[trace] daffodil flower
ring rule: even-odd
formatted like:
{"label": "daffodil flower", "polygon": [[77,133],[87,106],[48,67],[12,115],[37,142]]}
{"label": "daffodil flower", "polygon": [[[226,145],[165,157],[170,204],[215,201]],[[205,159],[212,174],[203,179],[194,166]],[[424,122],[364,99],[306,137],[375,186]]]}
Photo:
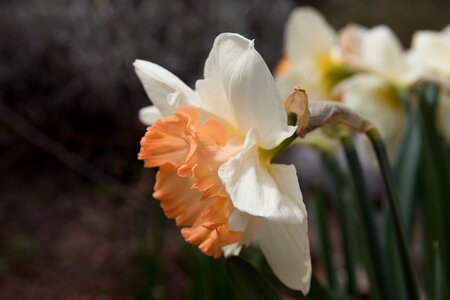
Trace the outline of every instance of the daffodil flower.
{"label": "daffodil flower", "polygon": [[[406,122],[406,117],[401,100],[401,93],[407,89],[417,78],[418,74],[415,70],[412,59],[403,49],[395,34],[387,26],[381,25],[368,29],[358,25],[348,25],[341,33],[343,48],[343,57],[347,64],[360,71],[353,76],[343,81],[333,88],[332,92],[339,100],[347,105],[359,114],[372,122],[379,130],[386,143],[389,156],[394,159],[404,131]],[[375,164],[375,158],[368,159]]]}
{"label": "daffodil flower", "polygon": [[401,43],[390,28],[384,25],[379,25],[369,29],[359,25],[351,24],[346,27],[341,33],[342,56],[346,63],[354,69],[361,71],[368,72],[383,77],[392,83],[400,87],[404,87],[409,85],[417,79],[418,74],[413,56],[402,48]]}
{"label": "daffodil flower", "polygon": [[450,78],[450,24],[441,31],[422,30],[414,33],[412,45],[412,50],[418,59],[423,68],[422,71],[431,74],[429,75],[444,76],[449,80]]}
{"label": "daffodil flower", "polygon": [[335,31],[318,11],[309,7],[302,7],[294,10],[291,14],[287,22],[285,34],[285,46],[286,56],[275,71],[277,82],[281,91],[287,96],[293,88],[301,83],[301,88],[307,89],[310,100],[321,100],[333,98],[332,90],[337,84],[359,72],[370,72],[382,76],[398,85],[405,85],[409,84],[417,79],[417,73],[411,57],[402,48],[400,43],[393,32],[386,26],[382,25],[369,29],[359,25],[353,24],[347,26],[339,32]]}
{"label": "daffodil flower", "polygon": [[339,41],[339,37],[335,30],[329,25],[321,14],[313,8],[309,7],[301,7],[294,10],[291,14],[287,22],[285,32],[285,57],[275,71],[277,82],[283,96],[286,96],[292,91],[293,87],[298,86],[304,89],[308,92],[309,99],[313,100],[322,100],[331,98],[330,92],[333,86],[338,82],[352,75],[353,71],[345,65],[342,55]]}
{"label": "daffodil flower", "polygon": [[[395,159],[402,137],[406,124],[406,115],[401,102],[399,91],[391,82],[379,75],[367,73],[362,73],[353,76],[337,85],[332,91],[340,101],[345,104],[361,116],[369,120],[379,129],[387,148],[388,155],[391,159]],[[369,156],[365,157],[373,166],[377,165],[374,155],[368,154]],[[367,149],[371,146],[367,141],[364,145]],[[366,154],[373,152],[369,150],[362,152]]]}
{"label": "daffodil flower", "polygon": [[439,82],[442,86],[436,112],[437,122],[437,127],[449,145],[450,143],[450,118],[448,117],[450,114],[450,25],[439,32],[426,30],[417,32],[414,34],[412,46],[412,52],[416,58],[423,77],[429,77]]}
{"label": "daffodil flower", "polygon": [[[404,130],[406,117],[401,105],[400,92],[417,79],[417,75],[411,57],[402,48],[400,43],[392,31],[387,27],[383,25],[368,29],[355,24],[349,25],[338,33],[329,25],[321,14],[314,9],[307,7],[294,9],[286,25],[285,42],[286,58],[276,71],[278,86],[286,94],[296,86],[306,89],[311,100],[331,100],[343,102],[358,113],[372,122],[379,128],[382,135],[386,141],[390,157],[395,155]],[[306,137],[305,143],[319,145],[323,148],[333,150],[337,146],[319,130]]]}
{"label": "daffodil flower", "polygon": [[288,126],[286,113],[283,109],[281,97],[269,69],[254,47],[254,42],[236,34],[225,33],[217,37],[205,65],[203,79],[197,81],[195,90],[191,89],[172,73],[154,63],[138,60],[134,63],[137,74],[154,106],[141,110],[140,117],[145,124],[153,124],[142,139],[139,159],[143,160],[146,167],[159,167],[153,196],[159,200],[167,217],[175,219],[186,241],[199,247],[203,253],[217,258],[223,253],[227,255],[238,254],[242,246],[254,242],[259,245],[273,271],[283,283],[289,287],[307,293],[310,285],[311,267],[308,237],[307,214],[299,186],[295,168],[291,165],[271,164],[271,150],[295,132],[296,127]]}
{"label": "daffodil flower", "polygon": [[[309,7],[301,7],[293,10],[288,19],[286,24],[284,36],[285,46],[284,44],[285,56],[274,71],[277,84],[281,92],[283,97],[287,97],[296,86],[307,91],[309,101],[322,100],[333,100],[331,92],[335,84],[351,75],[352,71],[344,65],[341,55],[338,42],[338,35],[334,29],[327,23],[325,19],[316,9]],[[331,138],[322,130],[317,130],[305,136],[305,138],[297,141],[298,144],[305,144],[320,148],[326,151],[333,151],[340,145],[335,139]]]}

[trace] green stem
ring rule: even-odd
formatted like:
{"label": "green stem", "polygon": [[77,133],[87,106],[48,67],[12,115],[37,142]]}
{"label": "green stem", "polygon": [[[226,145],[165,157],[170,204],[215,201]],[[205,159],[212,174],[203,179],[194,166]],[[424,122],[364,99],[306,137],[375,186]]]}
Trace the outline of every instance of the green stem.
{"label": "green stem", "polygon": [[408,242],[410,239],[412,230],[411,229],[413,220],[414,200],[414,196],[416,191],[419,166],[420,162],[421,146],[422,146],[420,132],[418,113],[416,108],[410,107],[408,114],[407,128],[404,135],[398,152],[396,156],[396,163],[394,169],[394,176],[398,190],[400,210],[402,214],[402,218],[405,222],[405,233]]}
{"label": "green stem", "polygon": [[393,220],[395,232],[400,254],[401,261],[407,287],[408,299],[415,300],[419,300],[419,295],[417,286],[405,236],[398,206],[399,200],[394,188],[392,174],[389,165],[387,154],[385,146],[380,134],[376,128],[373,128],[366,133],[371,142],[376,154],[380,167],[387,194],[389,206]]}
{"label": "green stem", "polygon": [[[436,127],[436,111],[439,101],[440,89],[436,84],[430,83],[424,83],[419,90],[418,97],[421,134],[422,138],[422,170],[421,174],[423,174],[422,184],[425,188],[426,196],[424,203],[425,211],[424,215],[426,232],[425,239],[425,248],[427,256],[426,265],[427,291],[431,298],[441,292],[435,290],[435,279],[432,265],[436,259],[433,244],[437,241],[439,244],[439,251],[446,254],[450,252],[450,239],[447,230],[450,225],[450,205],[448,199],[448,195],[450,195],[450,185],[448,184],[450,176],[450,158],[447,146]],[[442,263],[443,272],[446,282],[446,286],[450,286],[450,260],[448,255],[441,255],[440,259]]]}
{"label": "green stem", "polygon": [[327,177],[330,178],[332,193],[331,193],[335,208],[337,212],[340,225],[343,242],[343,248],[347,272],[347,287],[349,295],[357,295],[356,286],[355,263],[356,257],[351,238],[352,233],[350,227],[353,222],[350,205],[344,201],[342,188],[343,184],[343,175],[340,171],[340,169],[334,158],[331,154],[323,153],[322,158],[326,167]]}
{"label": "green stem", "polygon": [[382,254],[380,242],[376,230],[375,221],[375,217],[369,196],[360,161],[353,143],[351,136],[346,136],[341,138],[341,142],[343,146],[351,174],[354,181],[354,188],[358,198],[356,202],[358,206],[358,209],[362,217],[360,219],[363,225],[367,240],[369,253],[376,279],[376,287],[372,286],[372,289],[378,287],[382,295],[383,299],[392,299],[387,279],[387,273],[385,269],[386,266],[382,258]]}
{"label": "green stem", "polygon": [[390,216],[388,215],[390,214],[389,209],[386,209],[386,213],[384,214],[383,219],[386,225],[386,229],[385,234],[386,234],[385,243],[385,253],[387,262],[390,267],[390,279],[392,288],[395,299],[407,299],[406,289],[400,256]]}
{"label": "green stem", "polygon": [[318,234],[322,259],[324,261],[327,278],[329,286],[334,289],[339,289],[336,273],[332,261],[332,253],[329,239],[328,230],[328,226],[326,218],[326,211],[324,195],[322,190],[318,186],[314,192],[314,206],[316,215],[317,227]]}
{"label": "green stem", "polygon": [[434,243],[433,241],[433,255],[434,259],[432,263],[433,265],[434,286],[433,289],[435,293],[431,299],[433,300],[444,299],[443,292],[443,286],[442,265],[440,261],[439,248],[439,242],[435,241]]}
{"label": "green stem", "polygon": [[[399,203],[401,218],[405,223],[404,231],[408,243],[411,238],[413,220],[414,204],[416,195],[418,174],[421,148],[421,140],[417,108],[411,105],[408,99],[404,99],[404,108],[408,115],[407,125],[395,160],[396,164],[393,168],[393,172],[400,202]],[[394,227],[390,213],[389,205],[383,205],[386,237],[385,249],[391,270],[391,279],[395,297],[398,299],[406,299],[406,289],[398,245],[394,231]]]}

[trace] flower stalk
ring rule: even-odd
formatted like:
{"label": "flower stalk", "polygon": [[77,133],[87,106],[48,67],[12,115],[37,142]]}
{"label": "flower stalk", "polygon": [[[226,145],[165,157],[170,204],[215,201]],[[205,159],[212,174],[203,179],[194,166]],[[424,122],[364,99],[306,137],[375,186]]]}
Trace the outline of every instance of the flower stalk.
{"label": "flower stalk", "polygon": [[331,154],[327,153],[322,153],[322,160],[326,168],[327,175],[331,178],[330,183],[331,181],[332,194],[334,205],[337,212],[341,228],[344,247],[343,248],[345,257],[345,261],[347,273],[347,288],[350,295],[356,295],[356,282],[355,265],[356,257],[355,250],[352,244],[352,235],[354,238],[354,233],[351,232],[351,227],[354,220],[350,206],[352,205],[343,199],[342,193],[343,177],[340,168]]}
{"label": "flower stalk", "polygon": [[341,138],[341,142],[344,149],[345,154],[350,172],[354,181],[354,187],[358,201],[357,199],[356,203],[359,211],[362,217],[361,220],[362,221],[367,240],[369,253],[374,271],[376,280],[376,287],[371,288],[378,288],[385,299],[392,299],[387,279],[387,273],[383,262],[381,246],[376,230],[375,221],[375,217],[369,196],[367,187],[359,158],[357,153],[351,136],[348,135]]}
{"label": "flower stalk", "polygon": [[316,217],[316,223],[320,246],[322,260],[323,260],[327,276],[327,280],[329,285],[332,289],[338,290],[340,289],[334,265],[333,265],[329,233],[328,230],[328,224],[326,214],[326,206],[324,192],[319,186],[314,189],[314,209]]}
{"label": "flower stalk", "polygon": [[[425,237],[424,245],[426,257],[426,280],[429,299],[435,299],[440,292],[435,284],[438,279],[434,267],[434,263],[437,259],[435,250],[433,244],[438,241],[439,253],[448,253],[449,245],[448,235],[446,231],[449,223],[448,218],[448,212],[450,208],[448,204],[448,196],[450,193],[450,188],[448,184],[448,179],[450,176],[450,163],[446,151],[446,146],[436,127],[436,111],[440,93],[439,87],[433,83],[428,83],[424,82],[419,87],[418,93],[419,117],[422,141],[422,170],[424,174],[424,185],[427,198],[424,204],[425,209],[424,213]],[[440,258],[443,269],[442,273],[448,284],[450,276],[450,260],[443,254]]]}
{"label": "flower stalk", "polygon": [[398,196],[394,188],[392,174],[390,169],[385,145],[379,132],[375,127],[373,127],[365,133],[371,142],[379,163],[385,188],[391,214],[393,220],[396,238],[398,244],[406,286],[407,287],[408,299],[417,300],[419,299],[419,294],[412,264],[404,231],[404,224],[401,219],[400,212],[398,205],[399,201]]}
{"label": "flower stalk", "polygon": [[[329,124],[339,125],[340,124],[345,125],[353,131],[360,133],[365,133],[371,142],[380,166],[383,181],[385,185],[387,197],[394,227],[395,234],[398,245],[408,295],[408,299],[419,300],[419,294],[409,253],[402,220],[398,206],[399,200],[396,192],[394,188],[394,183],[388,160],[386,148],[380,133],[376,127],[369,121],[363,118],[345,105],[331,101],[315,101],[307,105],[308,119],[308,125],[298,121],[302,118],[299,114],[297,121],[297,135],[302,137],[309,132],[319,127]],[[390,299],[391,295],[387,280],[386,270],[383,269],[382,253],[380,243],[376,231],[373,209],[370,205],[367,189],[359,159],[350,134],[342,134],[341,140],[352,176],[355,182],[355,190],[360,201],[358,201],[359,209],[363,217],[362,219],[365,230],[367,234],[370,254],[373,262],[378,286],[384,296]],[[308,97],[303,97],[296,100],[299,102],[307,103]],[[289,96],[285,103],[289,102]],[[289,104],[293,107],[294,103]],[[290,111],[286,105],[285,108]]]}

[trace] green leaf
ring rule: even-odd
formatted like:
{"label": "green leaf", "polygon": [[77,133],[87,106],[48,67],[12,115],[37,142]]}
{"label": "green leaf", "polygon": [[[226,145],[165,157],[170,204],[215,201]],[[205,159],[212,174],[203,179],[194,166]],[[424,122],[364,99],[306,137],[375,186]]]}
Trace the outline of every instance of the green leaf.
{"label": "green leaf", "polygon": [[369,196],[360,161],[351,136],[346,136],[341,138],[342,147],[343,146],[349,169],[352,176],[356,198],[354,202],[361,217],[360,219],[365,235],[365,241],[367,244],[371,267],[373,268],[374,276],[371,281],[371,289],[379,289],[379,293],[383,299],[393,299],[392,291],[388,279],[387,265],[382,254],[382,250],[380,240],[377,231],[375,209]]}
{"label": "green leaf", "polygon": [[281,300],[280,297],[267,279],[256,269],[249,263],[242,259],[236,256],[226,259],[226,267],[230,283],[236,297],[240,300],[264,300],[266,299]]}
{"label": "green leaf", "polygon": [[306,297],[305,298],[305,299],[310,300],[327,300],[338,299],[337,297],[333,298],[331,295],[330,291],[323,287],[321,283],[319,282],[315,276],[312,276],[311,283],[310,291]]}
{"label": "green leaf", "polygon": [[[449,182],[450,174],[450,161],[447,146],[437,130],[435,122],[435,112],[437,103],[439,96],[439,90],[438,86],[434,84],[426,83],[421,88],[419,92],[420,123],[422,138],[422,164],[423,180],[422,184],[425,185],[426,198],[424,198],[425,238],[426,268],[426,273],[428,292],[431,296],[439,294],[439,291],[435,291],[436,286],[435,283],[438,278],[434,278],[435,274],[433,270],[433,265],[436,260],[436,253],[432,245],[437,241],[439,245],[440,253],[450,253],[450,238],[447,231],[450,225],[450,202],[448,201],[450,193],[450,186]],[[447,280],[447,285],[450,285],[450,257],[446,254],[441,257],[443,272]]]}
{"label": "green leaf", "polygon": [[290,296],[297,298],[295,299],[310,300],[348,300],[352,298],[346,298],[337,292],[333,292],[333,290],[328,288],[324,287],[314,274],[312,274],[311,283],[309,293],[305,296],[299,291],[290,290]]}
{"label": "green leaf", "polygon": [[190,247],[191,260],[192,264],[190,269],[191,281],[189,295],[189,299],[202,300],[207,300],[211,299],[218,300],[231,300],[236,299],[233,294],[231,287],[227,278],[226,264],[224,258],[214,259],[211,257],[205,255],[199,251],[197,247]]}
{"label": "green leaf", "polygon": [[332,250],[330,244],[330,238],[328,232],[328,226],[324,193],[322,189],[317,186],[314,190],[314,208],[317,232],[317,235],[319,239],[321,260],[324,264],[327,276],[328,284],[331,288],[338,289],[339,287],[337,277],[334,266],[332,260]]}
{"label": "green leaf", "polygon": [[391,218],[399,252],[400,259],[406,286],[406,291],[408,295],[408,299],[415,300],[419,300],[419,294],[413,266],[411,260],[408,246],[404,231],[404,222],[400,213],[398,195],[395,187],[391,169],[389,163],[386,148],[379,132],[375,127],[366,132],[366,134],[369,139],[376,154],[383,180],[386,193],[387,202],[389,205],[389,215]]}
{"label": "green leaf", "polygon": [[434,280],[433,295],[429,298],[434,300],[445,299],[449,299],[450,293],[449,287],[445,283],[445,275],[443,272],[441,256],[439,244],[438,242],[434,242],[433,245],[433,257],[434,255],[433,268]]}
{"label": "green leaf", "polygon": [[[408,119],[406,129],[400,145],[394,170],[394,175],[399,197],[399,210],[403,221],[406,241],[409,242],[411,236],[413,220],[414,201],[417,188],[417,183],[420,158],[421,145],[420,128],[418,122],[418,113],[416,108],[409,104],[409,99],[406,99],[405,110],[408,111]],[[386,226],[386,235],[385,252],[391,269],[390,278],[393,282],[392,286],[395,298],[402,299],[406,298],[406,290],[403,277],[402,268],[398,246],[395,240],[394,229],[390,214],[390,210],[386,208],[386,212],[384,219]]]}
{"label": "green leaf", "polygon": [[394,174],[398,189],[400,211],[405,222],[405,232],[407,240],[409,240],[411,233],[414,197],[420,160],[421,143],[420,130],[418,119],[418,113],[415,108],[411,107],[409,111],[407,126],[399,151],[397,155],[397,160],[395,165]]}
{"label": "green leaf", "polygon": [[341,230],[343,247],[345,258],[345,262],[347,274],[347,290],[350,295],[356,295],[356,284],[355,265],[358,259],[355,243],[357,240],[355,231],[356,223],[354,217],[354,212],[353,205],[349,196],[345,189],[348,186],[343,173],[332,154],[323,153],[322,158],[328,178],[330,183],[332,204],[337,212],[338,219]]}
{"label": "green leaf", "polygon": [[329,289],[322,285],[320,281],[313,274],[311,280],[311,284],[309,293],[305,296],[297,291],[291,291],[290,295],[299,299],[310,300],[356,300],[357,298],[347,295],[333,289]]}

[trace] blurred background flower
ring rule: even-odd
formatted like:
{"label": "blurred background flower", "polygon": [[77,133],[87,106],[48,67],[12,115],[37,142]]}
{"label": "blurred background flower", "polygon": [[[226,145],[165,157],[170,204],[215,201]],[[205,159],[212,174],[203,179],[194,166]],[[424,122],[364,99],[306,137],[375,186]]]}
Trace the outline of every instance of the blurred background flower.
{"label": "blurred background flower", "polygon": [[[150,201],[155,171],[144,170],[136,157],[139,150],[139,140],[146,128],[137,119],[137,111],[148,104],[148,100],[133,70],[132,63],[138,57],[166,66],[192,87],[195,79],[201,76],[204,62],[215,36],[223,31],[237,32],[258,41],[257,48],[272,70],[282,56],[284,25],[292,9],[299,5],[311,5],[317,8],[334,28],[343,28],[350,20],[369,28],[379,24],[387,24],[398,36],[403,45],[408,46],[413,32],[424,28],[439,31],[447,25],[450,3],[445,0],[421,1],[394,1],[326,0],[304,1],[280,0],[223,1],[161,0],[79,0],[75,1],[3,0],[0,4],[0,211],[0,299],[230,299],[230,291],[220,270],[224,262],[200,258],[194,248],[184,244],[175,226],[164,219],[156,201]],[[317,177],[301,171],[302,188]],[[312,233],[313,267],[320,273],[321,268],[314,253],[315,238]],[[339,245],[340,236],[331,230],[332,245]],[[337,251],[333,253],[335,261],[342,260],[342,253]],[[254,264],[262,260],[256,256],[252,256]]]}

